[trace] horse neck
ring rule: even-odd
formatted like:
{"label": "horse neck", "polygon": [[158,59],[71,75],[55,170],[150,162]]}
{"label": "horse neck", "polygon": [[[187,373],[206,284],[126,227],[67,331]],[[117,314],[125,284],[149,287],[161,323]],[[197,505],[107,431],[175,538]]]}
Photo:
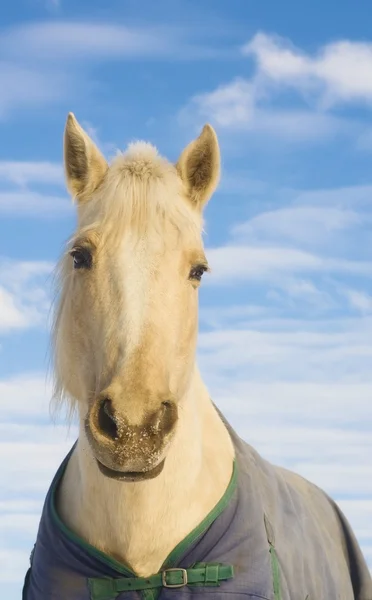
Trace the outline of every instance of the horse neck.
{"label": "horse neck", "polygon": [[166,558],[178,543],[203,520],[216,504],[228,486],[232,471],[234,451],[230,437],[211,401],[196,366],[190,386],[179,407],[179,423],[161,475],[152,480],[136,483],[122,483],[107,478],[101,474],[91,454],[83,429],[80,433],[77,449],[69,463],[62,484],[57,506],[62,518],[70,528],[96,547],[131,567],[138,575],[145,576],[158,572]]}

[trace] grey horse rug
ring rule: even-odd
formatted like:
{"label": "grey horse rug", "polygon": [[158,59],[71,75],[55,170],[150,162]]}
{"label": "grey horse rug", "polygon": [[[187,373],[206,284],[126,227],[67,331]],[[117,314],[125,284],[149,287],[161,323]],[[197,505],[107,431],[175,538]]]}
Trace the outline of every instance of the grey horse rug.
{"label": "grey horse rug", "polygon": [[47,495],[31,560],[31,566],[24,581],[23,600],[178,600],[186,599],[235,600],[372,600],[372,579],[360,549],[348,523],[336,504],[319,489],[299,476],[284,469],[273,466],[263,459],[227,425],[236,449],[236,458],[232,480],[224,496],[212,512],[170,555],[159,573],[147,578],[138,578],[123,565],[89,545],[65,527],[56,513],[55,497],[72,449],[59,468]]}

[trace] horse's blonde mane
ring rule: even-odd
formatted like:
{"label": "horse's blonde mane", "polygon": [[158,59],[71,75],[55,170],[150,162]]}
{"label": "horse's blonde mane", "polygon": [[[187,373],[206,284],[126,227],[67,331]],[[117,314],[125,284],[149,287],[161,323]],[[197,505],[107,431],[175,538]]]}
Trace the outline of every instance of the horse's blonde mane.
{"label": "horse's blonde mane", "polygon": [[201,226],[201,217],[187,201],[183,185],[175,166],[159,155],[157,149],[149,143],[140,141],[129,145],[125,153],[118,153],[112,162],[103,181],[92,200],[85,203],[82,208],[84,229],[91,229],[97,222],[103,235],[108,232],[112,235],[121,237],[128,229],[141,235],[157,229],[159,234],[163,234],[166,243],[164,226],[168,224],[176,228],[179,233],[192,232],[200,236]]}

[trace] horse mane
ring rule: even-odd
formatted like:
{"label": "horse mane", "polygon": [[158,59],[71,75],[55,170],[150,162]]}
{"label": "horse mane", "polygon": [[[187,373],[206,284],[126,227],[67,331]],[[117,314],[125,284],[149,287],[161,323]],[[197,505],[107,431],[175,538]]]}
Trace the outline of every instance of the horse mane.
{"label": "horse mane", "polygon": [[147,142],[139,141],[129,145],[125,153],[119,152],[112,162],[104,179],[93,198],[84,204],[82,208],[84,221],[90,229],[98,220],[100,230],[121,237],[129,230],[134,233],[143,235],[154,229],[164,236],[164,228],[167,224],[173,226],[180,234],[193,232],[200,235],[201,225],[200,216],[187,200],[184,188],[175,166],[160,155],[155,147]]}

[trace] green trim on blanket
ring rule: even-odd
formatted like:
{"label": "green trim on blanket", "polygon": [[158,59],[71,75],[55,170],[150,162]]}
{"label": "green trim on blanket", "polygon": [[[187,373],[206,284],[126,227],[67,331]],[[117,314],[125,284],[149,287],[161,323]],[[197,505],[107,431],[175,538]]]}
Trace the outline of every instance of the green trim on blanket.
{"label": "green trim on blanket", "polygon": [[280,570],[278,558],[275,547],[275,537],[273,528],[266,514],[264,514],[264,523],[266,531],[267,538],[269,546],[269,550],[271,561],[271,566],[273,582],[273,586],[274,596],[275,600],[281,600],[282,598],[281,594],[280,577]]}
{"label": "green trim on blanket", "polygon": [[276,552],[275,547],[270,545],[269,551],[271,556],[271,564],[273,579],[273,584],[274,594],[275,600],[281,600],[280,576],[279,564]]}

